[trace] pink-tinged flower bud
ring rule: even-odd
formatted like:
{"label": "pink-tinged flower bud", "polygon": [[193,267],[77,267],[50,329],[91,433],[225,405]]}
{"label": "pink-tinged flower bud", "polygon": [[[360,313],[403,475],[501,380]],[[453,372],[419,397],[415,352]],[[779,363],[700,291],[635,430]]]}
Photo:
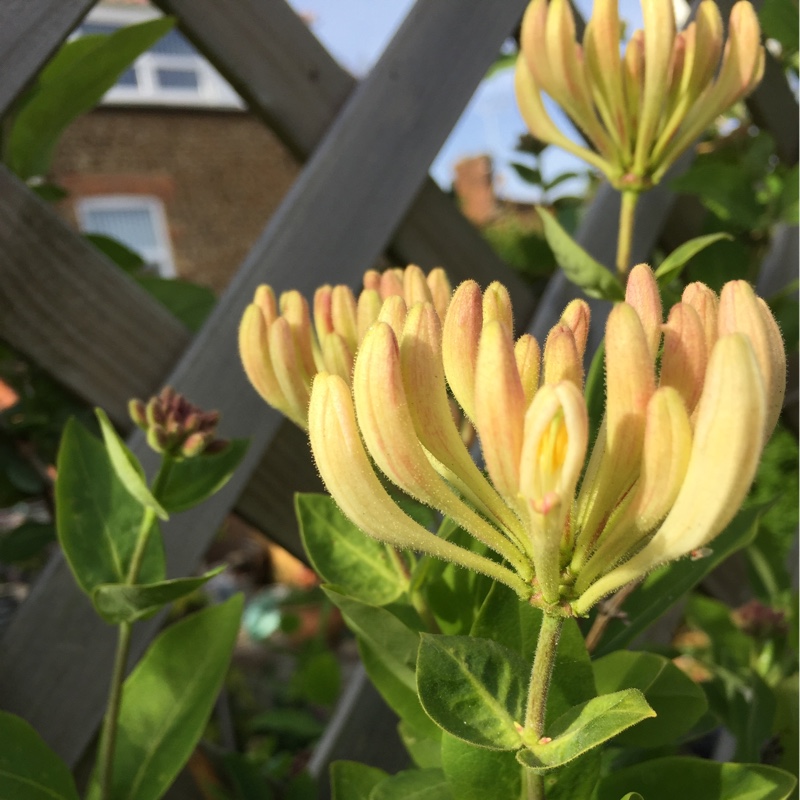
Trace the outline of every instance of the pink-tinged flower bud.
{"label": "pink-tinged flower bud", "polygon": [[358,424],[368,451],[382,472],[403,491],[420,501],[440,510],[452,518],[480,541],[506,558],[519,570],[525,564],[508,540],[460,500],[446,485],[430,464],[417,437],[411,416],[401,371],[399,348],[392,329],[385,323],[378,322],[369,331],[358,354],[353,375],[353,393]]}
{"label": "pink-tinged flower bud", "polygon": [[645,264],[639,264],[632,269],[629,275],[626,287],[625,301],[636,310],[643,327],[652,359],[655,360],[658,351],[661,338],[663,315],[661,300],[657,283],[651,269]]}
{"label": "pink-tinged flower bud", "polygon": [[315,377],[309,410],[309,438],[319,472],[327,488],[345,515],[364,532],[376,539],[396,547],[417,550],[485,574],[509,586],[523,598],[530,597],[530,588],[511,571],[434,535],[406,515],[387,494],[374,472],[361,441],[349,388],[340,377],[321,373]]}
{"label": "pink-tinged flower bud", "polygon": [[398,340],[402,337],[402,335],[408,311],[406,303],[402,297],[398,295],[394,295],[387,298],[383,303],[378,316],[378,320],[389,324]]}
{"label": "pink-tinged flower bud", "polygon": [[305,373],[289,323],[284,317],[279,317],[270,327],[268,332],[269,354],[273,369],[287,406],[286,414],[301,427],[307,428],[307,412],[310,384],[310,376]]}
{"label": "pink-tinged flower bud", "polygon": [[355,352],[358,347],[358,332],[357,309],[356,301],[350,288],[342,284],[333,288],[331,299],[331,312],[334,331],[344,338],[351,352]]}
{"label": "pink-tinged flower bud", "polygon": [[520,473],[520,493],[528,508],[536,576],[545,601],[552,604],[559,600],[560,568],[560,553],[577,483],[584,463],[588,438],[588,418],[584,399],[579,389],[570,381],[551,386],[547,384],[538,392],[525,416],[524,435]]}
{"label": "pink-tinged flower bud", "polygon": [[663,326],[664,334],[664,348],[661,361],[660,386],[670,386],[675,388],[681,396],[689,415],[693,412],[701,395],[708,356],[706,348],[703,326],[699,316],[689,304],[679,303],[671,309],[667,323]]}
{"label": "pink-tinged flower bud", "polygon": [[541,353],[538,341],[531,334],[523,334],[517,341],[514,348],[515,359],[524,394],[526,408],[529,406],[539,387]]}
{"label": "pink-tinged flower bud", "polygon": [[274,371],[269,352],[268,327],[261,307],[253,303],[245,311],[239,329],[239,350],[245,372],[250,382],[266,402],[283,413],[288,415],[289,407]]}
{"label": "pink-tinged flower bud", "polygon": [[553,385],[563,381],[569,381],[575,384],[581,390],[583,386],[583,366],[573,332],[567,325],[559,324],[553,327],[548,335],[545,345],[543,359],[543,368],[542,384],[547,385]]}
{"label": "pink-tinged flower bud", "polygon": [[381,280],[381,273],[373,269],[365,271],[363,278],[363,290],[365,291],[372,290],[380,292]]}
{"label": "pink-tinged flower bud", "polygon": [[786,365],[784,348],[777,325],[765,304],[759,302],[750,285],[743,281],[733,281],[724,285],[720,296],[718,326],[720,337],[730,333],[740,332],[748,337],[758,363],[768,402],[768,408],[764,432],[765,442],[773,430],[781,411],[784,397]]}
{"label": "pink-tinged flower bud", "polygon": [[273,291],[270,286],[262,284],[258,286],[254,295],[254,303],[261,311],[268,327],[277,317],[278,313],[277,302]]}
{"label": "pink-tinged flower bud", "polygon": [[560,320],[561,324],[565,325],[570,328],[574,336],[575,343],[580,360],[583,360],[588,339],[589,330],[591,315],[590,307],[586,301],[582,299],[573,299],[565,308]]}
{"label": "pink-tinged flower bud", "polygon": [[513,336],[513,313],[510,296],[505,286],[495,280],[489,285],[484,293],[482,303],[482,313],[483,327],[495,320],[500,321],[506,328],[510,336]]}
{"label": "pink-tinged flower bud", "polygon": [[310,315],[307,301],[297,290],[282,293],[280,300],[281,317],[287,322],[291,330],[296,350],[309,381],[311,376],[316,372],[316,366],[313,355]]}
{"label": "pink-tinged flower bud", "polygon": [[440,267],[436,267],[427,275],[427,282],[431,295],[433,304],[441,321],[444,320],[452,295],[452,287],[444,269]]}
{"label": "pink-tinged flower bud", "polygon": [[598,544],[585,566],[580,570],[574,591],[580,595],[602,574],[611,570],[631,551],[635,551],[665,517],[674,503],[685,478],[691,450],[692,438],[691,425],[682,399],[676,390],[670,387],[656,389],[648,404],[643,447],[641,473],[622,510],[607,527],[598,540]]}
{"label": "pink-tinged flower bud", "polygon": [[162,454],[166,452],[170,449],[170,438],[164,429],[159,426],[150,426],[146,433],[146,438],[149,446],[155,451]]}
{"label": "pink-tinged flower bud", "polygon": [[420,442],[442,468],[447,479],[459,488],[476,508],[508,531],[518,540],[522,539],[520,522],[478,469],[465,446],[451,415],[445,384],[442,357],[442,333],[438,316],[430,304],[422,304],[410,309],[400,345],[403,377],[411,416]]}
{"label": "pink-tinged flower bud", "polygon": [[138,399],[131,399],[128,405],[129,416],[136,426],[144,430],[148,427],[147,408],[144,402]]}
{"label": "pink-tinged flower bud", "polygon": [[625,303],[618,303],[612,310],[607,321],[605,345],[606,377],[606,413],[595,443],[578,500],[578,551],[572,565],[577,569],[588,555],[602,531],[612,510],[628,491],[638,475],[642,449],[647,405],[655,389],[654,368],[645,334],[638,316],[633,308]]}
{"label": "pink-tinged flower bud", "polygon": [[379,293],[376,289],[365,289],[360,295],[357,302],[357,323],[358,341],[361,342],[370,326],[377,320],[381,311],[382,303]]}
{"label": "pink-tinged flower bud", "polygon": [[687,284],[682,295],[682,302],[692,307],[697,312],[704,330],[704,337],[706,348],[706,353],[710,354],[718,337],[718,310],[719,302],[716,294],[707,285],[697,282]]}
{"label": "pink-tinged flower bud", "polygon": [[642,576],[660,564],[673,560],[704,546],[722,531],[735,514],[747,494],[760,458],[766,413],[766,402],[758,365],[749,340],[743,333],[722,336],[715,346],[709,362],[704,390],[699,404],[688,468],[676,500],[661,526],[647,545],[629,560],[595,582],[572,606],[579,613],[583,613],[605,595]]}
{"label": "pink-tinged flower bud", "polygon": [[332,333],[334,329],[331,305],[333,288],[329,283],[317,288],[314,294],[313,309],[314,324],[317,337],[320,343],[328,333]]}
{"label": "pink-tinged flower bud", "polygon": [[524,392],[516,364],[513,341],[507,327],[498,320],[493,320],[484,326],[480,341],[476,369],[475,394],[475,422],[488,472],[496,489],[512,504],[519,493],[519,469],[524,419],[526,407]]}
{"label": "pink-tinged flower bud", "polygon": [[447,382],[455,397],[468,417],[473,420],[475,416],[474,401],[475,367],[477,359],[478,346],[483,323],[481,290],[475,281],[465,281],[456,290],[444,320],[442,335],[442,356]]}
{"label": "pink-tinged flower bud", "polygon": [[190,458],[195,457],[203,453],[206,447],[210,443],[211,438],[208,434],[204,434],[199,432],[195,432],[186,438],[180,449],[182,455],[186,458]]}
{"label": "pink-tinged flower bud", "polygon": [[626,48],[623,60],[623,72],[626,102],[626,109],[630,122],[631,129],[636,130],[639,124],[641,104],[644,84],[645,65],[644,32],[640,30],[635,30],[632,35]]}
{"label": "pink-tinged flower bud", "polygon": [[419,302],[432,302],[432,296],[425,276],[421,269],[415,265],[409,265],[403,272],[403,295],[407,306],[411,306]]}
{"label": "pink-tinged flower bud", "polygon": [[354,357],[344,338],[337,333],[333,332],[326,335],[322,341],[321,352],[324,371],[338,375],[350,385]]}
{"label": "pink-tinged flower bud", "polygon": [[381,274],[380,287],[380,294],[383,300],[391,296],[398,295],[404,298],[404,291],[403,270],[394,268],[387,270]]}

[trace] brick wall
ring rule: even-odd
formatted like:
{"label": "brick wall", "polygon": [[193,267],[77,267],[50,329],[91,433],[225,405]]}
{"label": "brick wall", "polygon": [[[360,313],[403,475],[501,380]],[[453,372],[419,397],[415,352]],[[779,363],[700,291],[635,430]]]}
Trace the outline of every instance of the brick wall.
{"label": "brick wall", "polygon": [[164,205],[178,275],[220,291],[225,286],[285,195],[300,169],[290,154],[267,128],[252,116],[239,112],[187,110],[101,108],[77,120],[63,135],[53,162],[50,178],[70,191],[70,196],[59,205],[64,214],[75,223],[74,200],[100,194],[140,194],[158,197]]}

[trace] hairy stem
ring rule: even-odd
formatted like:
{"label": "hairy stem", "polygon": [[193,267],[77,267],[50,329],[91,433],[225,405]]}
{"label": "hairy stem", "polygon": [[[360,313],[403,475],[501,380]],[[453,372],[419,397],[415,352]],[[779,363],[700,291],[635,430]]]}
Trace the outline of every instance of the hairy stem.
{"label": "hairy stem", "polygon": [[630,267],[631,252],[634,230],[635,212],[639,197],[639,191],[633,190],[623,190],[621,194],[621,202],[618,237],[616,265],[619,276],[624,279]]}
{"label": "hairy stem", "polygon": [[[543,737],[548,692],[558,644],[564,621],[562,616],[545,613],[543,619],[536,648],[528,693],[527,708],[524,729],[525,738],[529,741],[537,742]],[[544,800],[544,780],[542,776],[527,770],[526,774],[527,800]]]}

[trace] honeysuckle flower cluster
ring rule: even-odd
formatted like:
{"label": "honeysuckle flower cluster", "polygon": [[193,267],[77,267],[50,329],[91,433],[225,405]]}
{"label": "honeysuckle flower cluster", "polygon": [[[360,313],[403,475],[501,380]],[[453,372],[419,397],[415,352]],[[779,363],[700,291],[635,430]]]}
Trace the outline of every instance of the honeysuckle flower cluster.
{"label": "honeysuckle flower cluster", "polygon": [[[739,0],[731,10],[726,43],[719,11],[715,0],[704,0],[698,6],[695,19],[683,30],[677,33],[672,0],[641,0],[644,29],[634,32],[623,55],[620,51],[621,27],[616,0],[596,0],[591,20],[586,27],[582,44],[576,42],[574,17],[568,0],[533,0],[525,13],[521,31],[521,51],[516,70],[516,93],[521,113],[532,134],[540,140],[560,146],[601,170],[617,189],[645,189],[658,182],[672,163],[730,106],[750,93],[762,78],[765,57],[756,13],[749,0]],[[580,146],[559,130],[545,109],[541,94],[546,93],[568,114],[590,145]]]}
{"label": "honeysuckle flower cluster", "polygon": [[417,302],[430,302],[442,320],[453,292],[443,268],[434,269],[426,276],[419,267],[412,265],[404,269],[395,268],[380,272],[368,270],[363,277],[363,289],[357,300],[349,286],[323,285],[316,290],[313,301],[313,327],[308,303],[300,292],[293,290],[282,293],[277,302],[272,287],[263,284],[257,288],[253,302],[246,310],[240,326],[239,345],[245,371],[250,381],[265,401],[303,428],[308,426],[308,409],[312,380],[318,370],[338,375],[350,383],[355,355],[369,327],[379,318],[390,323],[404,318],[408,307]]}
{"label": "honeysuckle flower cluster", "polygon": [[204,411],[170,387],[165,387],[159,394],[150,398],[146,403],[139,399],[132,399],[129,403],[129,414],[133,422],[145,432],[149,446],[157,452],[178,459],[190,458],[204,454],[218,453],[228,445],[227,440],[217,438],[216,431],[220,416],[217,411]]}
{"label": "honeysuckle flower cluster", "polygon": [[[726,284],[719,297],[702,283],[690,283],[664,323],[658,286],[649,267],[640,264],[630,273],[625,300],[610,311],[605,338],[606,394],[605,414],[588,461],[589,425],[583,390],[583,361],[590,321],[589,306],[582,300],[571,301],[541,347],[531,334],[515,337],[509,293],[497,282],[483,291],[469,280],[436,306],[426,296],[400,306],[394,295],[387,298],[360,340],[351,374],[322,368],[314,377],[306,419],[313,453],[324,483],[345,514],[366,533],[383,542],[432,554],[487,574],[511,587],[522,597],[555,613],[584,614],[600,599],[661,564],[705,547],[733,517],[750,486],[765,442],[778,419],[785,385],[785,357],[780,331],[765,303],[741,280]],[[497,563],[440,538],[409,518],[386,492],[377,471],[409,495],[447,515],[503,559]],[[257,362],[275,362],[272,335],[264,335],[251,305],[242,322],[242,355],[249,375],[261,376]],[[477,467],[463,441],[451,410],[451,395],[476,428],[488,477]],[[299,357],[293,367],[307,387],[307,367]]]}

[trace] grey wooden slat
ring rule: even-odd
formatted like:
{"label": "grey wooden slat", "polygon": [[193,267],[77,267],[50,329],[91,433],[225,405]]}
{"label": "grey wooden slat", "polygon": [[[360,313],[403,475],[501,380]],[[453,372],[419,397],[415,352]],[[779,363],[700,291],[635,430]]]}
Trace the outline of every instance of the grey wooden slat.
{"label": "grey wooden slat", "polygon": [[[203,405],[213,405],[222,411],[226,436],[251,436],[251,449],[237,475],[211,502],[177,517],[165,527],[170,575],[192,570],[257,463],[261,453],[281,421],[278,414],[266,408],[245,381],[236,353],[236,331],[240,315],[258,282],[267,279],[280,290],[294,285],[308,293],[321,278],[354,282],[383,250],[394,226],[423,182],[427,167],[523,6],[519,0],[503,3],[481,0],[466,7],[458,0],[416,6],[369,77],[355,91],[199,335],[197,335],[168,381]],[[4,637],[0,673],[0,707],[23,714],[59,754],[74,764],[95,730],[105,699],[105,686],[98,676],[105,675],[112,656],[109,643],[77,592],[67,591],[64,564],[56,564],[22,607]],[[156,623],[141,624],[133,651],[139,654]],[[134,453],[147,456],[141,436],[130,440]],[[83,672],[63,663],[70,655],[83,659]],[[63,728],[63,720],[71,720],[68,735]],[[83,653],[75,653],[76,642],[83,643]],[[53,606],[59,606],[58,621],[54,622]]]}
{"label": "grey wooden slat", "polygon": [[72,29],[94,4],[94,0],[4,0],[0,5],[0,117],[4,114],[14,100],[32,79]]}
{"label": "grey wooden slat", "polygon": [[[291,150],[303,159],[309,157],[346,99],[356,86],[355,78],[338,65],[284,0],[237,0],[219,4],[218,0],[157,0],[160,8],[179,17],[181,28],[242,95],[251,110],[265,120]],[[504,281],[515,298],[520,319],[528,319],[533,309],[533,293],[499,258],[480,234],[466,221],[449,198],[428,178],[393,236],[391,251],[399,263],[416,263],[426,269],[444,265],[455,278],[471,277],[486,285],[497,278]],[[389,96],[380,102],[393,102]]]}
{"label": "grey wooden slat", "polygon": [[149,393],[158,387],[170,366],[177,360],[190,339],[188,331],[144,291],[73,230],[49,206],[33,194],[4,167],[0,165],[0,336],[34,359],[67,386],[106,409],[116,421],[127,419],[126,398]]}

